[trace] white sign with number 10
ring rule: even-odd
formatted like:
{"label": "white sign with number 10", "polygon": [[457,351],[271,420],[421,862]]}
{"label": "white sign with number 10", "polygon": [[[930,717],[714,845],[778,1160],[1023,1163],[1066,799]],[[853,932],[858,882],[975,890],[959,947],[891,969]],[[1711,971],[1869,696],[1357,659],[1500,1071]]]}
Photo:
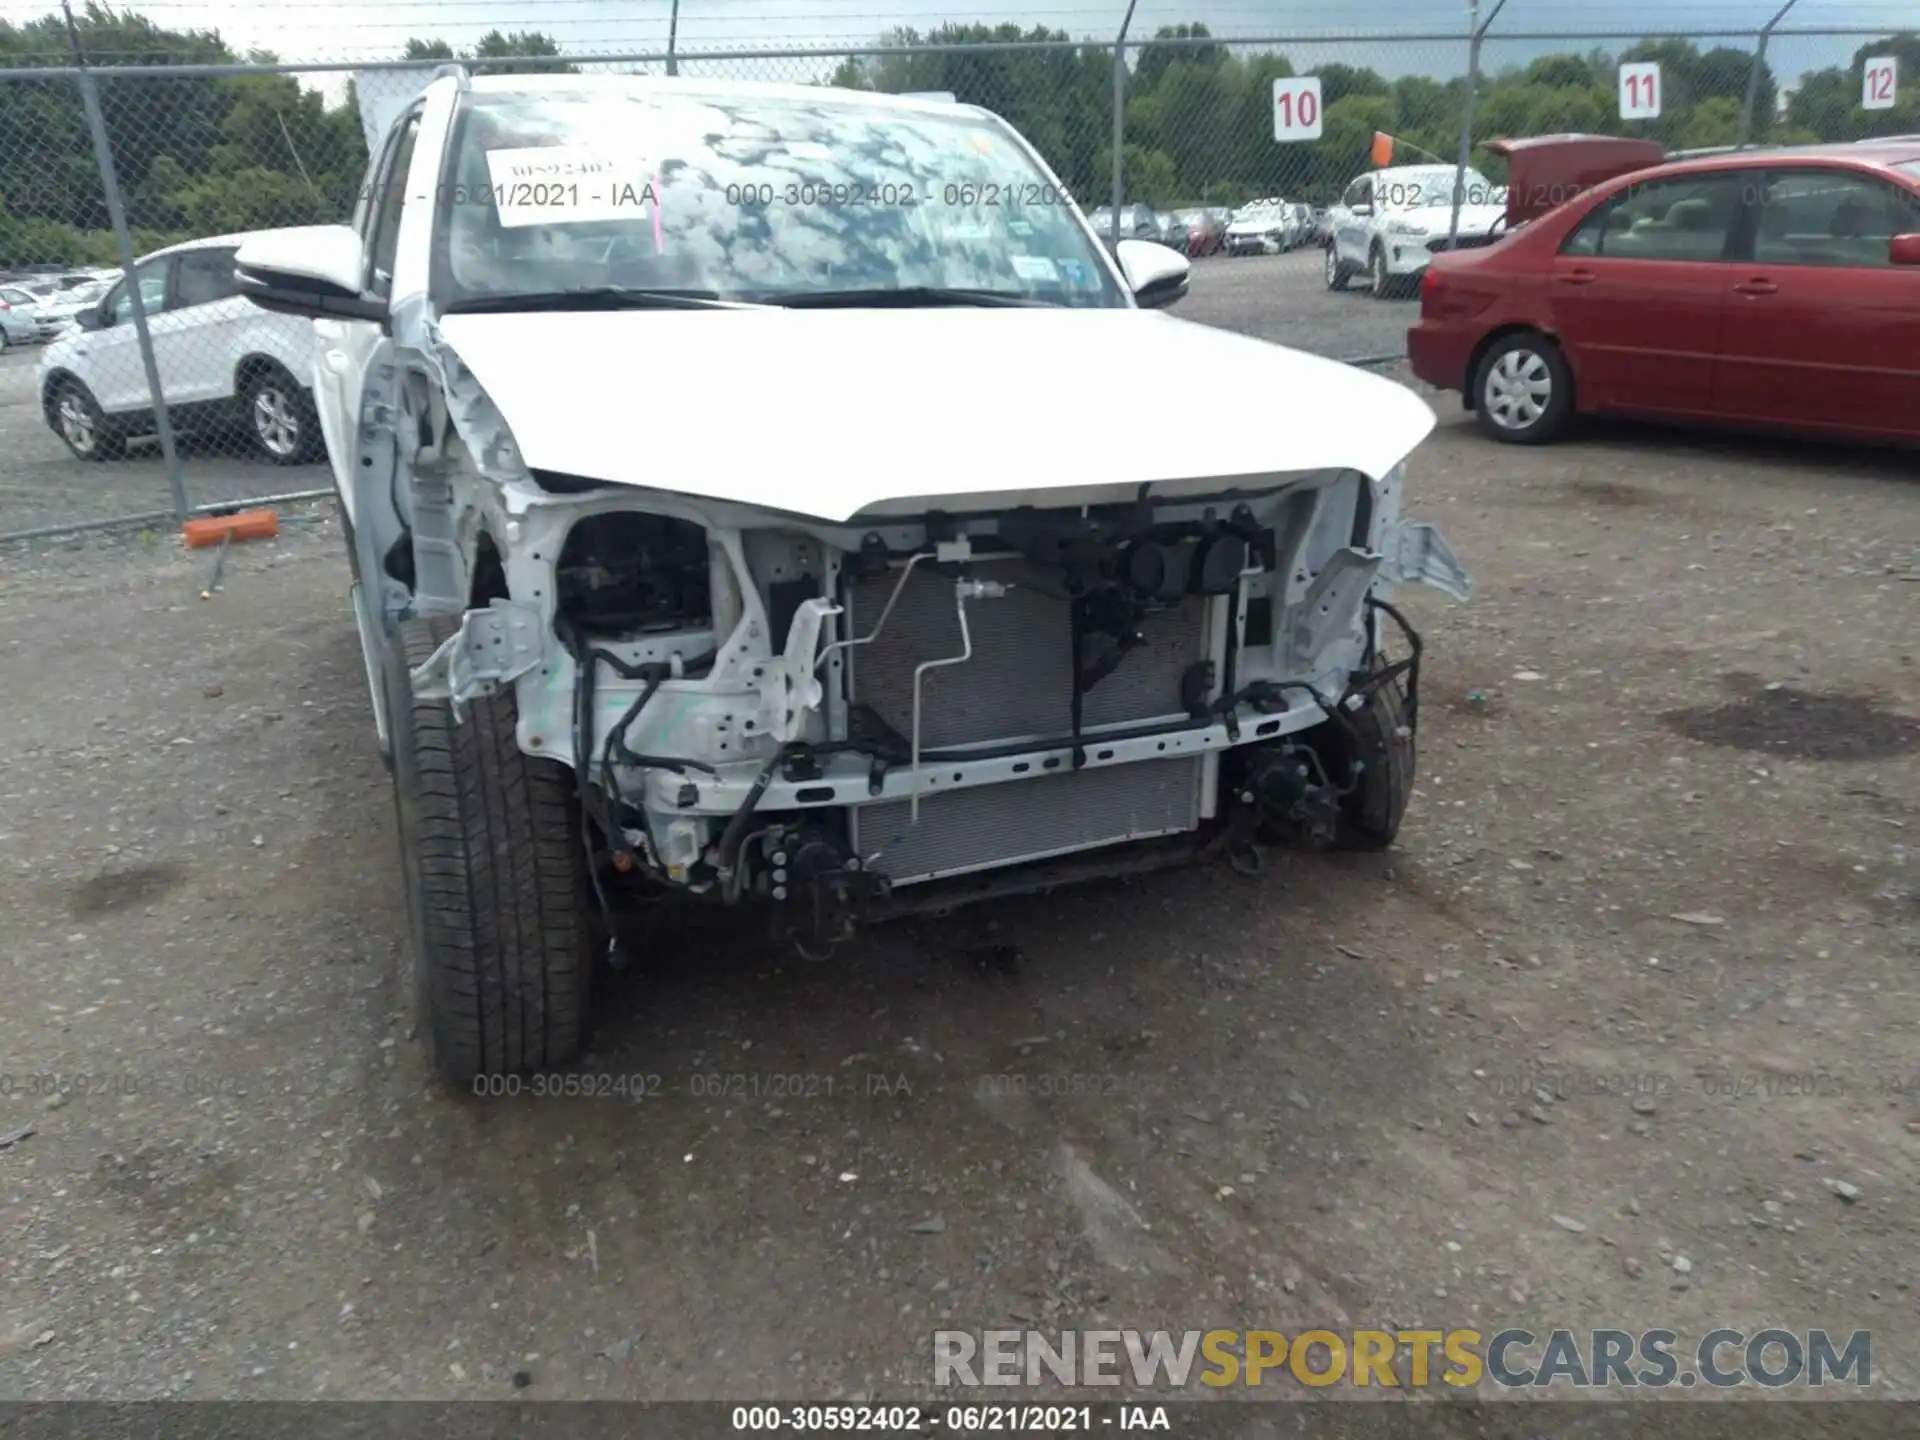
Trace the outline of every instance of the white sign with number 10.
{"label": "white sign with number 10", "polygon": [[1656,61],[1621,64],[1619,68],[1619,111],[1621,119],[1644,120],[1659,118],[1661,111],[1661,79],[1660,66]]}
{"label": "white sign with number 10", "polygon": [[1866,59],[1863,69],[1862,108],[1869,110],[1893,108],[1896,102],[1897,86],[1897,56],[1883,56]]}
{"label": "white sign with number 10", "polygon": [[1318,76],[1276,78],[1273,83],[1273,109],[1274,139],[1279,142],[1315,141],[1322,137],[1321,83]]}

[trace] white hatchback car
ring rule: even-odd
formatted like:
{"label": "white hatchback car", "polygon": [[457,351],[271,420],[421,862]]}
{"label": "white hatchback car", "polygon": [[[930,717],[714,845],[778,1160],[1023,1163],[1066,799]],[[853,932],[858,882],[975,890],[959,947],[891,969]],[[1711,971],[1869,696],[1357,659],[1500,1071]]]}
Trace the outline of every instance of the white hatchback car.
{"label": "white hatchback car", "polygon": [[1412,291],[1435,253],[1490,244],[1505,224],[1505,192],[1476,171],[1468,168],[1461,177],[1458,234],[1451,239],[1457,167],[1441,164],[1382,168],[1354,179],[1329,213],[1330,238],[1325,259],[1327,287],[1343,291],[1354,276],[1365,275],[1376,299]]}
{"label": "white hatchback car", "polygon": [[1286,253],[1296,243],[1291,222],[1285,206],[1279,201],[1268,199],[1252,202],[1237,211],[1226,229],[1223,245],[1229,255]]}
{"label": "white hatchback car", "polygon": [[[242,242],[274,231],[199,239],[156,252],[137,262],[134,273],[147,314],[161,386],[175,431],[189,435],[241,431],[257,457],[275,464],[308,463],[322,458],[323,447],[310,384],[316,349],[310,320],[264,312],[238,294],[233,259]],[[37,366],[38,391],[45,421],[81,460],[104,460],[121,455],[129,438],[155,432],[155,412],[133,320],[129,286],[120,278],[97,302],[73,315],[74,324],[49,346]]]}

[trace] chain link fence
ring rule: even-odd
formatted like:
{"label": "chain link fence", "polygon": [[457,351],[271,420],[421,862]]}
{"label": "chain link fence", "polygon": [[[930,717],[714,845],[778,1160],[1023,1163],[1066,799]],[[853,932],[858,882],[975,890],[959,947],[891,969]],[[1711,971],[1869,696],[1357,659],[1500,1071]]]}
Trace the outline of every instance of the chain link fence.
{"label": "chain link fence", "polygon": [[[1820,42],[1830,61],[1790,75],[1767,57],[1789,34],[1544,35],[1482,25],[1479,34],[1217,38],[1198,25],[1164,27],[1151,37],[1081,42],[1041,29],[971,24],[892,34],[867,48],[570,56],[542,36],[487,37],[475,68],[743,79],[947,95],[997,111],[1029,137],[1105,233],[1161,239],[1195,258],[1195,296],[1224,295],[1249,330],[1342,359],[1376,358],[1399,350],[1410,312],[1329,290],[1321,248],[1351,182],[1381,165],[1454,166],[1463,156],[1491,193],[1505,176],[1487,141],[1570,131],[1650,136],[1673,150],[1920,133],[1920,34],[1796,29],[1795,47]],[[350,219],[374,143],[452,49],[416,40],[402,59],[336,69],[233,56],[211,34],[176,35],[134,15],[89,9],[85,19],[0,28],[0,538],[145,517],[166,526],[191,512],[330,489],[311,391],[315,346],[311,323],[261,311],[235,294],[231,256],[244,232]]]}

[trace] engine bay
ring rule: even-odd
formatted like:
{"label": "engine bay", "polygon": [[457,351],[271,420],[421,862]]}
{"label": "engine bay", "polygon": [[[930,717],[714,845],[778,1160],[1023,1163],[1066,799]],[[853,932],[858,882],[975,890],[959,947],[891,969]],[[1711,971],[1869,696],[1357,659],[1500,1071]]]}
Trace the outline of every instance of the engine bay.
{"label": "engine bay", "polygon": [[[1013,510],[853,528],[659,511],[581,500],[582,513],[550,526],[553,627],[567,655],[535,693],[522,686],[522,745],[573,765],[603,901],[615,890],[765,902],[816,949],[845,937],[855,917],[926,906],[956,889],[1001,892],[1062,866],[1138,865],[1224,847],[1245,859],[1261,834],[1326,845],[1377,744],[1353,719],[1386,686],[1403,695],[1407,738],[1417,709],[1418,637],[1372,592],[1381,567],[1376,487],[1351,471],[1224,502]],[[1412,651],[1389,661],[1380,648],[1382,613],[1400,624]]]}

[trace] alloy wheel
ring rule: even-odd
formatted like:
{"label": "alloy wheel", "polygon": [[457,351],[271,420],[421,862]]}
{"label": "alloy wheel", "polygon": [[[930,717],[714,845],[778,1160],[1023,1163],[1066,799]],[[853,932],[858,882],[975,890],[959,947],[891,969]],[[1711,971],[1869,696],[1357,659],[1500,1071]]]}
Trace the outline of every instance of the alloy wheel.
{"label": "alloy wheel", "polygon": [[276,385],[264,384],[253,393],[252,418],[255,433],[261,445],[276,457],[290,457],[299,446],[301,435],[300,419],[289,397]]}
{"label": "alloy wheel", "polygon": [[60,397],[57,407],[57,416],[62,436],[75,452],[82,455],[91,455],[97,443],[97,428],[92,413],[80,395],[72,390],[67,390]]}

